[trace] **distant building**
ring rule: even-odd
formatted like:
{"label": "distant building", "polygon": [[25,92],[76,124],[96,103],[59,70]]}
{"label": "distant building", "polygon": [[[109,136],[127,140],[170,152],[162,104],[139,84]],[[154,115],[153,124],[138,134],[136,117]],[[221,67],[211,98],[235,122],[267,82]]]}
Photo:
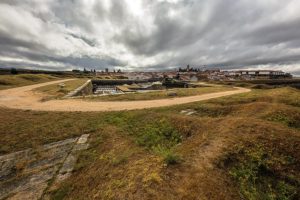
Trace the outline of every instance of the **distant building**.
{"label": "distant building", "polygon": [[292,78],[292,75],[279,70],[239,70],[237,71],[232,71],[227,74],[229,76],[239,77],[245,79],[271,79],[288,78]]}
{"label": "distant building", "polygon": [[190,81],[193,82],[197,82],[199,80],[197,76],[196,75],[192,75],[190,78]]}

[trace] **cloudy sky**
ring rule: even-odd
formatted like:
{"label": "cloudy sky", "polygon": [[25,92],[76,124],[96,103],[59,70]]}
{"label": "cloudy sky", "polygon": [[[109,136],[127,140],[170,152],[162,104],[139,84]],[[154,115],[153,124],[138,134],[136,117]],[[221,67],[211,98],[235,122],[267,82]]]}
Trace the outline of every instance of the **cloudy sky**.
{"label": "cloudy sky", "polygon": [[294,0],[134,0],[0,0],[0,67],[22,67],[55,70],[65,70],[85,67],[90,68],[103,69],[107,67],[126,70],[164,70],[189,64],[196,67],[202,66],[226,69],[249,68],[272,69],[280,69],[296,74],[300,74],[300,0]]}

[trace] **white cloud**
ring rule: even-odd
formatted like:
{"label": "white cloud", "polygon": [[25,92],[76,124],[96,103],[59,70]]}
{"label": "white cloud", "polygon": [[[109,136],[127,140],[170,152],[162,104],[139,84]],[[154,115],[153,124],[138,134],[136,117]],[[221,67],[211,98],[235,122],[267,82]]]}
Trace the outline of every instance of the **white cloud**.
{"label": "white cloud", "polygon": [[253,67],[270,68],[277,69],[281,68],[294,73],[300,72],[298,65],[300,61],[300,4],[298,0],[268,0],[238,1],[206,0],[202,1],[186,0],[159,0],[155,1],[145,0],[134,1],[130,0],[21,0],[3,0],[0,4],[0,67],[16,63],[32,64],[40,68],[65,68],[85,66],[91,65],[100,69],[117,66],[126,69],[137,69],[142,70],[165,69],[190,64],[194,66],[207,65],[228,68]]}

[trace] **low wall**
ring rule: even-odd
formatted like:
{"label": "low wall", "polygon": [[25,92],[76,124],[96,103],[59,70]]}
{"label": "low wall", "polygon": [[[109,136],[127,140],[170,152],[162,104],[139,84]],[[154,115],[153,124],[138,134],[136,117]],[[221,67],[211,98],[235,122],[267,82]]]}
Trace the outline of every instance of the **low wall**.
{"label": "low wall", "polygon": [[93,86],[91,80],[88,80],[88,81],[78,88],[71,92],[67,95],[64,97],[69,98],[67,97],[83,96],[92,95],[93,93]]}
{"label": "low wall", "polygon": [[157,78],[158,79],[151,78],[153,79],[140,80],[136,80],[120,79],[96,79],[92,80],[92,84],[99,85],[120,85],[129,84],[127,85],[142,83],[152,82],[161,81],[161,79]]}

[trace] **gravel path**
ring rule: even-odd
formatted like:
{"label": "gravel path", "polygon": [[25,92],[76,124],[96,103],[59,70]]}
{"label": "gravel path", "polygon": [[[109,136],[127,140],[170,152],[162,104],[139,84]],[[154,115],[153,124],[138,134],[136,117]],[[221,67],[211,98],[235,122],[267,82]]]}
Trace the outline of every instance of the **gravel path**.
{"label": "gravel path", "polygon": [[112,111],[129,110],[149,108],[169,106],[188,103],[206,100],[221,97],[242,93],[248,92],[252,91],[249,89],[236,87],[235,90],[229,91],[206,94],[194,96],[183,97],[173,98],[154,100],[132,101],[112,102],[93,102],[85,101],[81,99],[72,99],[54,100],[43,102],[40,100],[43,98],[42,94],[32,91],[36,88],[52,84],[56,84],[67,81],[71,80],[73,79],[67,79],[65,80],[61,80],[27,86],[4,90],[0,90],[0,107],[5,107],[10,108],[27,110],[48,111]]}

